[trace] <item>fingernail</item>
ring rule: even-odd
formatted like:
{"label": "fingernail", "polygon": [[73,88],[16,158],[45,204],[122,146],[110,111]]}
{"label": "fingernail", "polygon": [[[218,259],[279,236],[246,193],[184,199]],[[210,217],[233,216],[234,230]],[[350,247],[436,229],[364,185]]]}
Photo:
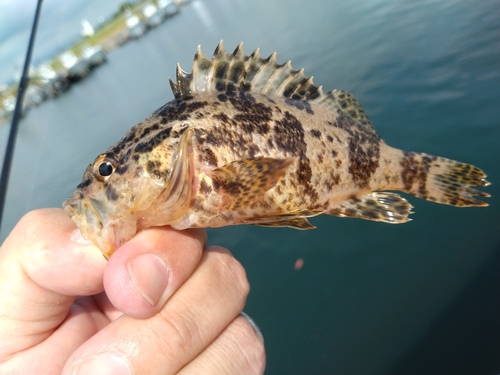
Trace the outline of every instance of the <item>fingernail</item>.
{"label": "fingernail", "polygon": [[240,313],[241,317],[242,316],[249,322],[257,335],[263,340],[264,340],[264,338],[260,330],[260,329],[252,318],[244,312],[242,310]]}
{"label": "fingernail", "polygon": [[160,258],[153,254],[142,254],[135,258],[131,259],[128,263],[128,271],[135,286],[141,295],[153,306],[157,304],[165,291],[168,283],[168,278],[169,274],[166,266]]}
{"label": "fingernail", "polygon": [[128,364],[123,358],[123,357],[115,353],[111,353],[103,353],[85,360],[76,366],[73,372],[74,375],[93,375],[97,374],[102,375],[131,375],[132,373]]}
{"label": "fingernail", "polygon": [[84,245],[93,245],[93,242],[89,240],[83,238],[83,236],[80,230],[81,229],[76,229],[72,232],[71,239],[71,240],[79,244]]}

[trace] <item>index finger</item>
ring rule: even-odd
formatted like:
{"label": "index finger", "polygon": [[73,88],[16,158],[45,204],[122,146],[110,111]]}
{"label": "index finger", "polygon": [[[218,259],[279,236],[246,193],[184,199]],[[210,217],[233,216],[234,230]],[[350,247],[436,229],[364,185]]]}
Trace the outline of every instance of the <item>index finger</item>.
{"label": "index finger", "polygon": [[95,246],[78,243],[71,238],[76,226],[62,209],[43,209],[30,212],[24,216],[5,241],[0,250],[0,337],[9,337],[8,343],[2,343],[4,355],[11,348],[18,350],[38,344],[51,334],[64,319],[74,300],[76,295],[91,295],[103,291],[102,277],[106,263],[99,250]]}

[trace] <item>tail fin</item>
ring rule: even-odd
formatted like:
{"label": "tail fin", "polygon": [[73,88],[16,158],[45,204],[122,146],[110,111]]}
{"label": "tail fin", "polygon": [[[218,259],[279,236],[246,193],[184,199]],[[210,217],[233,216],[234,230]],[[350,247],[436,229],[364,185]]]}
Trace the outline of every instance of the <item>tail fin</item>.
{"label": "tail fin", "polygon": [[485,173],[477,167],[452,160],[421,153],[405,153],[401,164],[403,168],[401,175],[404,188],[402,190],[417,197],[431,201],[460,207],[471,206],[486,207],[488,204],[475,198],[475,196],[482,197],[491,197],[487,193],[471,188],[477,186],[487,186],[490,184],[486,179]]}

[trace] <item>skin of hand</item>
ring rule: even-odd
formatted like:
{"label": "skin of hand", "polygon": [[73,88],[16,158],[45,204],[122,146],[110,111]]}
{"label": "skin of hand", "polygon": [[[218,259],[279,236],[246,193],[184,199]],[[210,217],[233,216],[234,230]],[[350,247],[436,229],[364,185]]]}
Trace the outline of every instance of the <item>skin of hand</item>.
{"label": "skin of hand", "polygon": [[265,365],[264,341],[252,323],[241,314],[249,291],[249,286],[244,269],[227,250],[220,247],[205,248],[206,232],[202,230],[175,231],[168,227],[154,228],[142,231],[116,251],[109,261],[105,260],[98,248],[84,240],[69,217],[61,209],[43,209],[30,212],[23,217],[0,248],[0,374],[116,374],[183,374],[263,374]]}

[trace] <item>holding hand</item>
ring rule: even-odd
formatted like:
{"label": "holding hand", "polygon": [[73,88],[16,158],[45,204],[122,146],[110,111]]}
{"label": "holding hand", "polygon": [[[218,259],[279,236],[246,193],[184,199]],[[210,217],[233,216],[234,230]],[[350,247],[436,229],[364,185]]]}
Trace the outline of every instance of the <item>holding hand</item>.
{"label": "holding hand", "polygon": [[83,240],[63,210],[45,209],[31,212],[22,219],[0,248],[0,374],[7,374],[262,374],[265,366],[263,339],[250,322],[240,313],[244,306],[249,288],[244,270],[225,248],[215,247],[204,249],[207,234],[202,230],[175,231],[168,227],[154,228],[142,231],[118,250],[107,263],[98,248]]}

